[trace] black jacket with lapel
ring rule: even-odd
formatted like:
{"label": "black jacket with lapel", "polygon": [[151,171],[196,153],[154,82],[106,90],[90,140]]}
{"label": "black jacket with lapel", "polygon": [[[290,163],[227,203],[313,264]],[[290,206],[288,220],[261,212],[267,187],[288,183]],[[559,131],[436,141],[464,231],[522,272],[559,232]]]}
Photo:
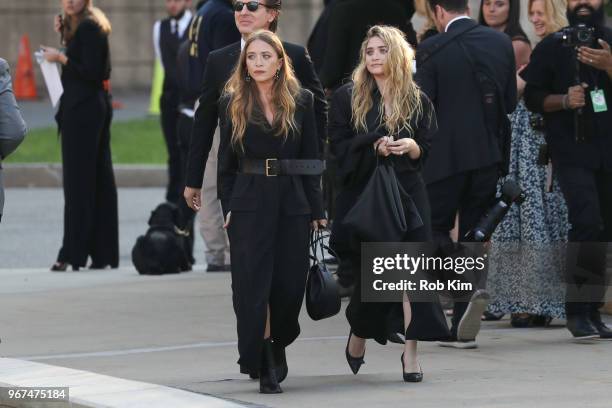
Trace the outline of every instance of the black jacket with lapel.
{"label": "black jacket with lapel", "polygon": [[[481,97],[472,67],[458,41],[462,42],[476,65],[485,71],[489,77],[496,80],[498,89],[503,93],[506,110],[508,114],[514,111],[517,103],[516,80],[514,54],[510,38],[506,35],[480,25],[470,19],[462,19],[452,23],[448,31],[430,38],[420,44],[417,54],[417,70],[416,81],[433,102],[438,119],[439,129],[432,139],[430,157],[423,171],[425,180],[428,184],[462,172],[490,166],[500,162],[502,157],[498,141],[489,135],[485,127],[483,108]],[[448,37],[458,30],[465,30],[471,27],[475,27],[433,52],[440,42],[446,42]]]}
{"label": "black jacket with lapel", "polygon": [[[186,186],[201,189],[206,161],[212,146],[214,134],[219,118],[218,102],[224,87],[231,75],[239,59],[241,51],[241,43],[238,42],[210,53],[206,65],[199,105],[196,111],[190,146],[186,178]],[[327,105],[322,87],[316,74],[311,60],[305,48],[291,43],[283,42],[286,54],[290,57],[296,77],[301,83],[302,87],[312,92],[314,96],[314,103],[316,130],[322,149],[327,119]]]}

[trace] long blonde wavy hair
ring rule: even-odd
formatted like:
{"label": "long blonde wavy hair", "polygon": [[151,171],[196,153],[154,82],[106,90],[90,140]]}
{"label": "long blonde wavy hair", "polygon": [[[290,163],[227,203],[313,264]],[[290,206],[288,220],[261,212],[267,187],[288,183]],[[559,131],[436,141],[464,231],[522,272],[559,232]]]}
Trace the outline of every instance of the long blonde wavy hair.
{"label": "long blonde wavy hair", "polygon": [[[267,30],[258,30],[250,35],[246,41],[238,63],[224,90],[224,94],[229,95],[231,99],[228,109],[229,116],[232,124],[232,144],[242,147],[244,135],[249,122],[262,123],[266,120],[264,116],[257,85],[253,79],[247,80],[248,72],[246,62],[247,52],[251,44],[256,41],[263,41],[272,47],[282,62],[278,74],[273,83],[271,101],[275,113],[272,126],[276,131],[276,136],[287,138],[291,131],[298,129],[294,118],[297,104],[296,99],[300,89],[300,85],[294,74],[290,59],[286,54],[281,41],[275,34]],[[253,115],[256,107],[260,110],[259,115]]]}
{"label": "long blonde wavy hair", "polygon": [[[360,60],[352,75],[354,85],[352,97],[352,123],[356,130],[367,130],[366,116],[373,106],[372,92],[377,86],[374,78],[367,69],[366,62],[366,49],[369,41],[374,37],[379,37],[388,48],[387,59],[384,69],[387,78],[385,88],[381,92],[384,96],[380,101],[381,122],[385,124],[390,134],[396,134],[405,129],[412,133],[410,122],[413,117],[418,118],[423,114],[419,88],[414,81],[412,75],[412,61],[414,57],[414,52],[406,40],[404,34],[395,27],[375,25],[369,29],[360,49]],[[386,112],[384,100],[389,101],[390,111]]]}
{"label": "long blonde wavy hair", "polygon": [[89,18],[95,22],[100,28],[104,34],[108,35],[111,33],[112,29],[111,23],[102,10],[94,6],[93,0],[85,0],[85,5],[82,12],[72,18],[65,14],[62,16],[63,26],[62,35],[64,44],[66,44],[73,38],[80,23],[87,18]]}
{"label": "long blonde wavy hair", "polygon": [[[544,4],[544,8],[546,17],[546,35],[559,31],[562,28],[569,25],[566,14],[567,8],[567,0],[542,0]],[[528,5],[528,12],[531,12],[532,5],[535,0],[529,0]]]}
{"label": "long blonde wavy hair", "polygon": [[428,0],[414,0],[415,9],[416,13],[425,18],[425,23],[422,28],[418,35],[420,41],[421,41],[423,34],[427,31],[431,29],[437,29],[434,19],[434,14],[432,9]]}

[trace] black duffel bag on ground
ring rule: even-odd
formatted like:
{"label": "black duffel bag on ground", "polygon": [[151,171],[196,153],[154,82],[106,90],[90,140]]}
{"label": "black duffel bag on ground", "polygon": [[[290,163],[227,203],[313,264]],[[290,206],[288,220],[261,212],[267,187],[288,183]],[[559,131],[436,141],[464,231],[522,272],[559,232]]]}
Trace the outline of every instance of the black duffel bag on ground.
{"label": "black duffel bag on ground", "polygon": [[324,251],[325,247],[323,241],[329,234],[325,235],[319,231],[311,233],[311,245],[313,264],[310,269],[306,286],[306,308],[309,316],[315,321],[334,316],[341,310],[341,299],[339,293],[338,283],[326,266],[324,259]]}
{"label": "black duffel bag on ground", "polygon": [[145,275],[158,275],[176,273],[191,270],[191,266],[186,249],[187,245],[184,233],[176,227],[178,209],[173,203],[162,203],[153,211],[149,220],[149,228],[146,233],[138,238],[132,250],[132,262],[139,273]]}

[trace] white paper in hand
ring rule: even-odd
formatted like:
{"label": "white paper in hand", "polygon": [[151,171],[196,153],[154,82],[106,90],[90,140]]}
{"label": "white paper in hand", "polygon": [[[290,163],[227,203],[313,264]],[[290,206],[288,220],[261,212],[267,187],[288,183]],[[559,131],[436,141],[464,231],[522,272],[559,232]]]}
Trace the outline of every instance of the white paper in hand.
{"label": "white paper in hand", "polygon": [[40,66],[46,86],[48,90],[52,105],[55,109],[63,93],[63,89],[58,64],[49,62],[42,57],[42,52],[35,52],[36,59]]}

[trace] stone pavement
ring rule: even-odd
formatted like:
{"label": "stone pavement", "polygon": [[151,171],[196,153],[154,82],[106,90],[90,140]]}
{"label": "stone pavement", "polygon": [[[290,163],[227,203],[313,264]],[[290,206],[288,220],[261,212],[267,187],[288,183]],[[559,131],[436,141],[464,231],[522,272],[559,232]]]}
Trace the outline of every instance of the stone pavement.
{"label": "stone pavement", "polygon": [[574,344],[559,322],[546,329],[511,329],[508,321],[486,323],[479,337],[480,348],[476,350],[442,349],[431,343],[420,343],[419,347],[425,379],[420,385],[401,382],[400,346],[368,343],[364,366],[356,377],[351,374],[344,358],[344,350],[348,328],[343,314],[315,323],[304,314],[301,318],[302,333],[297,342],[288,349],[289,377],[283,384],[285,394],[269,396],[257,394],[258,383],[238,373],[235,331],[228,274],[207,274],[200,270],[175,276],[139,277],[130,267],[115,271],[89,271],[54,274],[40,269],[0,271],[0,338],[0,356],[26,360],[181,389],[254,405],[277,407],[382,407],[397,406],[428,407],[594,407],[609,408],[612,404],[611,343]]}
{"label": "stone pavement", "polygon": [[[511,329],[508,320],[485,323],[478,339],[480,348],[475,350],[443,349],[432,343],[419,343],[420,361],[426,376],[422,384],[406,384],[401,381],[400,346],[368,343],[364,366],[356,377],[351,374],[344,357],[348,326],[343,314],[318,322],[311,321],[305,313],[301,316],[302,335],[288,350],[289,376],[283,384],[284,394],[268,396],[257,394],[258,383],[238,374],[235,323],[231,302],[230,276],[226,273],[206,274],[201,264],[194,272],[158,277],[139,276],[130,265],[129,252],[136,236],[143,232],[148,214],[163,196],[161,189],[123,189],[119,191],[121,226],[121,270],[48,273],[61,237],[61,191],[55,190],[9,189],[7,196],[7,209],[0,232],[0,368],[15,365],[15,359],[83,371],[83,379],[97,374],[163,386],[158,390],[178,389],[213,398],[211,403],[165,405],[169,407],[213,406],[225,400],[251,406],[288,407],[467,407],[612,408],[612,342],[593,341],[587,344],[575,344],[561,321],[554,321],[552,327],[535,329]],[[114,388],[99,382],[96,396],[110,396]],[[202,262],[202,243],[198,238],[197,255]],[[10,374],[0,369],[0,383]],[[104,405],[138,407],[144,405]],[[30,385],[37,378],[29,376]]]}

